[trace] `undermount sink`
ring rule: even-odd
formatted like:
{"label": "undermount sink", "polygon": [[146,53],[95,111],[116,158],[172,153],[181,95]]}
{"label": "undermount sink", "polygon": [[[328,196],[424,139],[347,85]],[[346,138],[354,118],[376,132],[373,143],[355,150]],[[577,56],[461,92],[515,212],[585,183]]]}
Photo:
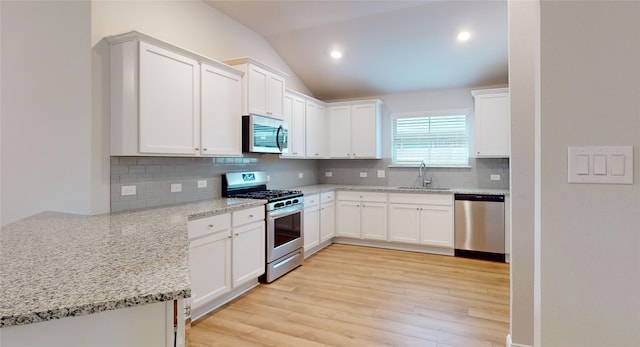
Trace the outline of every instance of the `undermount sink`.
{"label": "undermount sink", "polygon": [[452,189],[448,187],[398,187],[398,189],[405,190],[423,190],[442,191],[446,191]]}

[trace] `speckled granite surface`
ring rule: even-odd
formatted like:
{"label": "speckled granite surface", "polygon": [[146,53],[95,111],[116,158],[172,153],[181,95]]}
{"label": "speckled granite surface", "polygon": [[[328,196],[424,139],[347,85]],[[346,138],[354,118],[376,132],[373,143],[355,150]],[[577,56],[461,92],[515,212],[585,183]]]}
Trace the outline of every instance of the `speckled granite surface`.
{"label": "speckled granite surface", "polygon": [[377,192],[400,193],[418,193],[441,194],[478,194],[501,195],[509,195],[509,190],[505,189],[492,189],[470,188],[452,188],[448,190],[425,189],[419,188],[412,189],[389,186],[365,186],[343,185],[336,185],[323,184],[319,185],[314,185],[291,188],[290,189],[302,191],[305,195],[308,195],[336,190],[353,191],[368,191]]}
{"label": "speckled granite surface", "polygon": [[92,216],[87,216],[50,212],[45,212],[2,227],[0,235],[0,327],[33,323],[71,316],[77,316],[191,296],[190,289],[187,224],[188,220],[264,204],[263,200],[217,199],[170,207]]}

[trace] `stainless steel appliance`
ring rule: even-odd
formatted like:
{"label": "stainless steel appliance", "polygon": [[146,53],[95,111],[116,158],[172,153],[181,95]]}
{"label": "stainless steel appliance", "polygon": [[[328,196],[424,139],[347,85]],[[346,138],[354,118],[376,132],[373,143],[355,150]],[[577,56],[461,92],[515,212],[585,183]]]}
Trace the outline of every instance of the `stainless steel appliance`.
{"label": "stainless steel appliance", "polygon": [[505,234],[504,195],[455,194],[455,209],[454,213],[455,217],[455,255],[459,256],[499,261],[505,262]]}
{"label": "stainless steel appliance", "polygon": [[239,198],[267,200],[266,208],[266,246],[265,273],[259,280],[263,282],[269,283],[299,266],[303,264],[303,195],[300,191],[280,190],[268,190],[266,184],[268,179],[265,172],[238,172],[224,174],[222,181],[222,196]]}
{"label": "stainless steel appliance", "polygon": [[273,118],[256,115],[248,115],[242,116],[242,148],[243,152],[265,153],[286,153],[288,150],[288,126],[286,122],[282,120]]}

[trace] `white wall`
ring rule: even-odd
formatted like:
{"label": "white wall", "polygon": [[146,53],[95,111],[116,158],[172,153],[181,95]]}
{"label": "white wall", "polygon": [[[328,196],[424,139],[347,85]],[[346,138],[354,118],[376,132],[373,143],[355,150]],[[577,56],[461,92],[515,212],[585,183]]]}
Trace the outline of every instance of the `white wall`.
{"label": "white wall", "polygon": [[509,0],[509,80],[511,107],[511,143],[510,174],[512,213],[511,296],[511,317],[510,332],[513,343],[520,346],[534,346],[534,223],[535,147],[535,102],[536,56],[539,52],[539,3],[535,1],[527,1]]}
{"label": "white wall", "polygon": [[19,2],[1,1],[2,17],[1,21],[2,45],[1,49],[2,77],[1,98],[2,132],[1,141],[2,163],[1,181],[2,189],[2,225],[44,210],[54,210],[77,213],[91,213],[91,117],[90,2]]}
{"label": "white wall", "polygon": [[289,74],[286,83],[287,87],[309,95],[309,91],[267,41],[261,36],[210,6],[201,1],[92,1],[92,46],[94,46],[104,37],[135,30],[219,61],[248,56]]}
{"label": "white wall", "polygon": [[[541,235],[540,254],[536,255],[540,263],[541,321],[541,339],[535,343],[541,346],[640,346],[640,39],[640,2],[604,1],[542,1],[541,6],[541,211]],[[567,184],[567,147],[584,145],[634,145],[634,185]]]}

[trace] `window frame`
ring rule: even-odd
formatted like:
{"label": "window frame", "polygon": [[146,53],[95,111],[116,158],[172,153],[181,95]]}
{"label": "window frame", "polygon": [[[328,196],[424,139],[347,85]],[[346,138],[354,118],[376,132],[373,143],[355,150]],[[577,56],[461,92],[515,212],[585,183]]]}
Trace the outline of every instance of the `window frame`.
{"label": "window frame", "polygon": [[466,164],[457,165],[453,164],[426,164],[427,167],[454,168],[471,168],[470,161],[470,156],[472,152],[472,121],[470,111],[471,109],[463,108],[461,109],[434,110],[415,112],[404,112],[392,113],[390,119],[390,137],[391,163],[388,167],[416,167],[420,165],[420,163],[412,164],[404,163],[396,164],[396,156],[394,144],[394,123],[396,119],[401,118],[436,117],[443,116],[464,115],[466,120],[467,140],[467,159]]}

